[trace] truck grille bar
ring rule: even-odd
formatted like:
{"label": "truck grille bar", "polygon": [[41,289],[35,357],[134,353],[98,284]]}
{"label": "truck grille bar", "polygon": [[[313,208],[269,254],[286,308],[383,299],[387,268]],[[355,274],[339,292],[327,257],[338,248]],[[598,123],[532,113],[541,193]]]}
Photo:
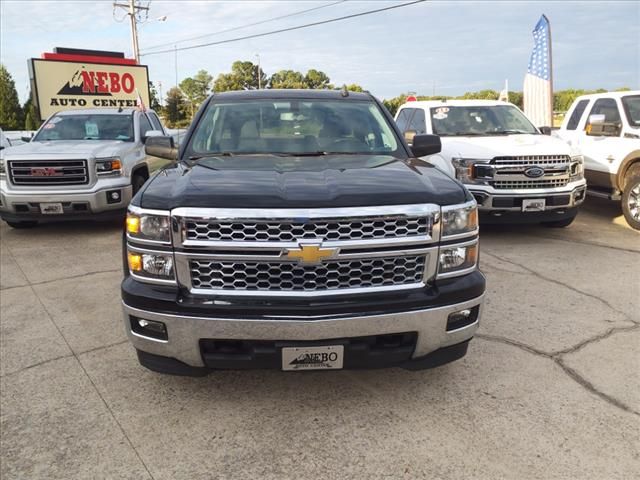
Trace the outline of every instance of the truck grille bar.
{"label": "truck grille bar", "polygon": [[21,160],[8,162],[8,169],[10,181],[15,185],[81,185],[89,183],[89,178],[86,158],[79,160],[43,160],[25,161]]}
{"label": "truck grille bar", "polygon": [[[440,235],[440,208],[435,205],[411,205],[357,208],[271,210],[231,210],[178,208],[172,211],[174,224],[173,243],[176,250],[175,256],[177,280],[193,294],[214,295],[329,295],[372,292],[423,287],[436,273],[438,242]],[[308,247],[312,253],[322,252],[323,256],[309,259],[303,255]]]}
{"label": "truck grille bar", "polygon": [[[486,167],[482,167],[488,183],[496,189],[531,189],[564,187],[569,183],[571,160],[568,155],[534,155],[530,156],[508,156],[494,157]],[[526,175],[528,168],[539,167],[544,173],[538,178],[531,178]]]}

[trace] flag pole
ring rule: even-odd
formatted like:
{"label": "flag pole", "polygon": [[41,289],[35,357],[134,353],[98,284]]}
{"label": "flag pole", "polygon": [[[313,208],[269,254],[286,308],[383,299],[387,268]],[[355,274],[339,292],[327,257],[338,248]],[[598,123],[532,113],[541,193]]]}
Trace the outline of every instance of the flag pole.
{"label": "flag pole", "polygon": [[549,126],[553,128],[554,112],[553,108],[554,104],[553,83],[553,69],[552,50],[553,52],[552,43],[551,26],[548,18],[544,13],[543,16],[546,20],[548,25],[548,44],[549,54],[549,63],[550,95],[550,102],[549,109],[551,118]]}

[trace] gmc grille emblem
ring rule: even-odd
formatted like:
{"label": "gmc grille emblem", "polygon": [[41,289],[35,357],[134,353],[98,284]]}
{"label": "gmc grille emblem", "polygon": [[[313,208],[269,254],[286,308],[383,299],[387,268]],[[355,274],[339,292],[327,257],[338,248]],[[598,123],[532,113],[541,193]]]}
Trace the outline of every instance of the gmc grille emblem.
{"label": "gmc grille emblem", "polygon": [[63,176],[63,172],[51,167],[35,167],[31,169],[31,176],[41,177],[44,176]]}

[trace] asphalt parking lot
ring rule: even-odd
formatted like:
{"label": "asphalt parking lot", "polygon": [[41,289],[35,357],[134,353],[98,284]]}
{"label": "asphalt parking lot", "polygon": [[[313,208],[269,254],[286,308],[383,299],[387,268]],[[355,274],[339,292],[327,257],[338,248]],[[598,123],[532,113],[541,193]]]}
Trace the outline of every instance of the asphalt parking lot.
{"label": "asphalt parking lot", "polygon": [[589,479],[638,478],[640,464],[640,235],[624,224],[616,204],[589,198],[575,223],[570,228],[515,227],[483,228],[481,235],[481,267],[488,279],[488,296],[480,330],[464,360],[430,371],[381,370],[306,373],[254,372],[218,372],[202,379],[161,376],[139,366],[125,335],[121,317],[119,286],[121,278],[120,224],[114,223],[50,225],[31,230],[12,230],[2,222],[0,283],[1,479],[114,478],[153,479],[246,478],[448,478]]}

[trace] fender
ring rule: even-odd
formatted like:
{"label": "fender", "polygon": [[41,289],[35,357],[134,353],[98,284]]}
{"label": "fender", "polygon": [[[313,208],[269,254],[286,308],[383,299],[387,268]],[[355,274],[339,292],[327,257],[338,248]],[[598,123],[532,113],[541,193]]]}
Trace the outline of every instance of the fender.
{"label": "fender", "polygon": [[633,164],[640,162],[640,149],[637,149],[630,152],[622,161],[616,179],[618,189],[622,191],[624,188],[624,179],[627,172]]}

